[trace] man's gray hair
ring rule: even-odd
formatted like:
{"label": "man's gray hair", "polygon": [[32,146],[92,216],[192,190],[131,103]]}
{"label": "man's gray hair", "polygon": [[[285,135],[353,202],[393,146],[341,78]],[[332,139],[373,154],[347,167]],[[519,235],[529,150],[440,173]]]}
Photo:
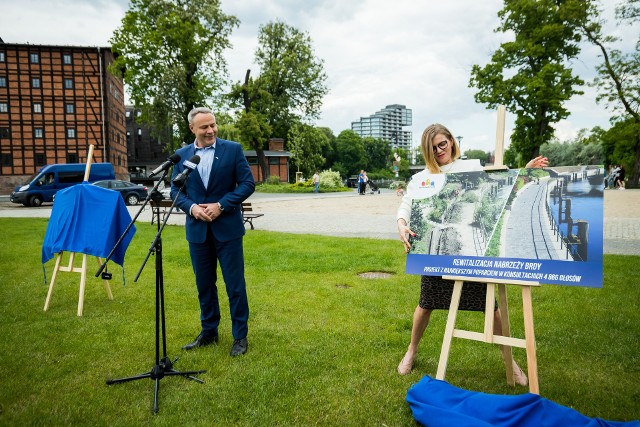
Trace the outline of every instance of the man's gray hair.
{"label": "man's gray hair", "polygon": [[189,124],[192,124],[193,122],[194,117],[198,114],[211,114],[215,116],[212,111],[208,108],[204,107],[196,107],[191,110],[188,114],[188,120]]}

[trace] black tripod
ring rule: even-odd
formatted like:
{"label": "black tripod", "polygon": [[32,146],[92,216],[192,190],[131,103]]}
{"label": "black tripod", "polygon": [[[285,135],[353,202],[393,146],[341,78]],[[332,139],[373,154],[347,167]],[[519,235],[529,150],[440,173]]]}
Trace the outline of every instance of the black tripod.
{"label": "black tripod", "polygon": [[[155,252],[156,258],[156,296],[155,305],[156,309],[155,316],[155,363],[150,371],[135,376],[106,380],[107,385],[148,378],[155,380],[153,413],[158,413],[158,397],[160,381],[165,376],[182,376],[203,384],[204,381],[194,376],[206,372],[206,370],[190,371],[178,371],[173,369],[173,365],[178,359],[171,361],[167,355],[166,344],[166,327],[164,301],[163,270],[162,263],[162,245],[161,234],[175,205],[175,200],[169,205],[170,209],[160,225],[161,207],[167,207],[168,202],[163,202],[159,199],[155,199],[152,203],[154,217],[156,215],[158,231],[150,247],[146,257],[133,281],[137,281],[150,255]],[[120,242],[118,241],[112,252],[98,271],[96,277],[100,274],[113,252]],[[150,198],[158,194],[156,185],[143,205],[142,210]],[[160,358],[160,328],[162,332],[162,345],[163,349],[162,358]],[[166,174],[166,170],[164,174],[159,182],[163,180]],[[123,234],[123,238],[128,231],[129,227]],[[130,226],[135,222],[136,215]]]}

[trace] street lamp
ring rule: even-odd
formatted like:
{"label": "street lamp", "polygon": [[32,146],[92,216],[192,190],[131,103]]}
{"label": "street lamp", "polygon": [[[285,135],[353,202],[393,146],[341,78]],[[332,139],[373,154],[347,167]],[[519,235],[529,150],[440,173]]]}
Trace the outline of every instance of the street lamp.
{"label": "street lamp", "polygon": [[456,139],[457,139],[460,151],[461,158],[463,158],[463,159],[467,156],[463,156],[463,154],[461,146],[461,142],[463,138],[462,136],[457,136]]}

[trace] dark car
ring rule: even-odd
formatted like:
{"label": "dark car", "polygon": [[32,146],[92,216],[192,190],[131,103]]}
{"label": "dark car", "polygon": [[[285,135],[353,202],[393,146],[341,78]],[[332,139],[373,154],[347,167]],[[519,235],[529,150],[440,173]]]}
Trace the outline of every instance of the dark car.
{"label": "dark car", "polygon": [[357,188],[358,186],[358,175],[354,175],[345,180],[345,186],[351,188]]}
{"label": "dark car", "polygon": [[140,200],[146,199],[148,194],[148,189],[144,186],[121,180],[103,180],[101,181],[97,181],[93,183],[95,185],[120,192],[124,200],[127,205],[134,205],[138,204]]}

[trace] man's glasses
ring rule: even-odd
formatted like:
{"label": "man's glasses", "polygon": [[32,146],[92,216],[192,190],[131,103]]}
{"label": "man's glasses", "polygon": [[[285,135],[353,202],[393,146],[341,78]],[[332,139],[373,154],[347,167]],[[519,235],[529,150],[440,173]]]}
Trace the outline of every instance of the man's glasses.
{"label": "man's glasses", "polygon": [[449,141],[447,140],[445,140],[440,143],[432,146],[433,151],[435,154],[438,150],[439,149],[443,151],[445,150],[449,143]]}

